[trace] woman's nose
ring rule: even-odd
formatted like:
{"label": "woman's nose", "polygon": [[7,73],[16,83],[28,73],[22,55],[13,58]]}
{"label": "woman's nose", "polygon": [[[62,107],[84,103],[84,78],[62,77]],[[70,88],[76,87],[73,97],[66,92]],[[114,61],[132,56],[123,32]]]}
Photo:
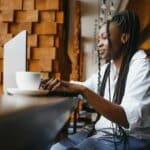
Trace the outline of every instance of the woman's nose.
{"label": "woman's nose", "polygon": [[101,42],[99,39],[97,47],[98,45],[99,48],[103,46],[102,40]]}

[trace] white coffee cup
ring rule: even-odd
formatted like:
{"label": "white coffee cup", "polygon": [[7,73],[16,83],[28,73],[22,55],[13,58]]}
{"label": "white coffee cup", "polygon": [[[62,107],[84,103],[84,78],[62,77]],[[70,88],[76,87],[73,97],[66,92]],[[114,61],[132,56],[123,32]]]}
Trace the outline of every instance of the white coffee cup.
{"label": "white coffee cup", "polygon": [[17,88],[23,90],[35,90],[39,89],[40,84],[41,80],[41,76],[40,72],[28,72],[23,71],[19,72],[16,72],[16,80]]}

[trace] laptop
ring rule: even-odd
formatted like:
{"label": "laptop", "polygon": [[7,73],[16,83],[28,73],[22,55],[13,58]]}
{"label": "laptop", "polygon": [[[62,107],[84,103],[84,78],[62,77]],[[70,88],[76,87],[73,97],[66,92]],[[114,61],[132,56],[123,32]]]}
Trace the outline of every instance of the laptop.
{"label": "laptop", "polygon": [[3,89],[4,93],[7,93],[7,89],[10,88],[14,88],[18,87],[16,85],[15,75],[17,71],[26,71],[27,67],[27,31],[25,30],[18,34],[6,43],[4,45],[4,56],[3,69],[4,67]]}

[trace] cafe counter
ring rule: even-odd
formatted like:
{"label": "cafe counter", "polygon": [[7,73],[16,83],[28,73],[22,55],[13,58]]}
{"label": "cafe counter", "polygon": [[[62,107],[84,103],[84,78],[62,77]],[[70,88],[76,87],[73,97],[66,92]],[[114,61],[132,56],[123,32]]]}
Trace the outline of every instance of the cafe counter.
{"label": "cafe counter", "polygon": [[76,104],[76,98],[72,97],[47,96],[43,97],[27,96],[17,96],[5,95],[0,97],[0,149],[3,150],[46,150],[48,145],[52,143],[52,141],[68,119],[70,115],[70,113],[75,106]]}

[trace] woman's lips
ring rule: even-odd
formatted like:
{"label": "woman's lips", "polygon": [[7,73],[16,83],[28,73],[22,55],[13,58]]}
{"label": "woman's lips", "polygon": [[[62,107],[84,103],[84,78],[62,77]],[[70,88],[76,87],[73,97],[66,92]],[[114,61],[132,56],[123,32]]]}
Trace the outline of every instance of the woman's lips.
{"label": "woman's lips", "polygon": [[100,55],[104,55],[106,51],[107,50],[102,49],[100,50],[98,51],[100,51]]}

